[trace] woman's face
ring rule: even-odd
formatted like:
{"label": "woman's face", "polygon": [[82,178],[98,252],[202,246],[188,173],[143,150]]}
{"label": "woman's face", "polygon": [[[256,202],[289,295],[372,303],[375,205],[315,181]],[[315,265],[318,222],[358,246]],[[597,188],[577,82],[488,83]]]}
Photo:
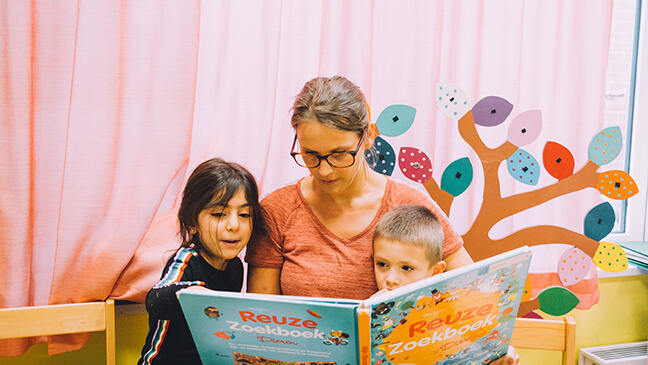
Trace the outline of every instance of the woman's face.
{"label": "woman's face", "polygon": [[[315,154],[322,156],[334,153],[355,151],[362,138],[355,132],[337,130],[318,122],[302,122],[297,125],[296,130],[297,139],[299,143],[301,153]],[[348,189],[352,184],[356,183],[356,177],[359,171],[366,166],[363,160],[363,152],[368,147],[368,138],[365,138],[357,153],[354,164],[348,167],[342,168],[331,167],[326,160],[321,160],[320,166],[313,168],[308,168],[316,184],[323,190],[328,193],[333,195],[342,193]]]}

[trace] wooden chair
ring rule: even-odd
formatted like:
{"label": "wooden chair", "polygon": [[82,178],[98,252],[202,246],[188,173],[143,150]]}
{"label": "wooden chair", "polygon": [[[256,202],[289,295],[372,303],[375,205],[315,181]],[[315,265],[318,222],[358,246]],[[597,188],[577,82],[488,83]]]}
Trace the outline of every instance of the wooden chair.
{"label": "wooden chair", "polygon": [[115,365],[115,313],[114,300],[109,299],[104,302],[95,302],[25,307],[0,309],[0,339],[55,335],[88,332],[96,332],[105,331],[106,337],[106,357],[108,365]]}
{"label": "wooden chair", "polygon": [[563,321],[557,320],[547,320],[520,318],[516,319],[516,323],[512,337],[511,345],[516,348],[562,351],[562,365],[574,365],[576,357],[575,339],[576,329],[576,322],[572,317],[566,316]]}

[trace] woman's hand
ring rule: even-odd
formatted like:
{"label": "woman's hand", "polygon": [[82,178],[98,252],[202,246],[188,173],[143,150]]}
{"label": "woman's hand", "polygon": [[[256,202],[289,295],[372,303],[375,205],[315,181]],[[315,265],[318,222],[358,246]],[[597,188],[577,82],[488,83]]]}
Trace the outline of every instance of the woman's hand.
{"label": "woman's hand", "polygon": [[380,290],[372,295],[371,294],[371,298],[376,296],[390,291],[388,288],[384,288]]}
{"label": "woman's hand", "polygon": [[490,365],[518,365],[520,362],[520,358],[519,356],[515,351],[514,347],[510,346],[507,354],[491,362]]}

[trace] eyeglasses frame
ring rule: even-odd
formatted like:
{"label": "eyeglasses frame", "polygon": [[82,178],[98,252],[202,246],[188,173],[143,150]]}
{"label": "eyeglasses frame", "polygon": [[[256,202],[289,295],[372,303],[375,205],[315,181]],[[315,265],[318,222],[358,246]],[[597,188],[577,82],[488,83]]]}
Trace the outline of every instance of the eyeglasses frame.
{"label": "eyeglasses frame", "polygon": [[[351,166],[355,163],[355,159],[364,140],[366,135],[367,127],[365,127],[362,132],[360,140],[355,150],[356,151],[351,151],[339,152],[331,153],[323,156],[316,154],[310,155],[318,158],[318,164],[311,167],[307,166],[303,166],[297,162],[295,156],[300,154],[304,154],[297,152],[293,152],[297,141],[297,137],[296,132],[292,145],[290,154],[298,165],[298,166],[308,168],[318,168],[321,164],[322,160],[326,160],[327,163],[333,168],[346,168]],[[344,167],[338,167],[333,165],[328,161],[328,157],[342,153],[347,153],[351,154],[353,158],[353,162],[349,165]]]}

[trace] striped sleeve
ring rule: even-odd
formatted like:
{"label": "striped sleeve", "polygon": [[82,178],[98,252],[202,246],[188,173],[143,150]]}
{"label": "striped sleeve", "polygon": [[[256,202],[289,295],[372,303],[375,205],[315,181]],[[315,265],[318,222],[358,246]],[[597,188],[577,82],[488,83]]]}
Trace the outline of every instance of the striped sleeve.
{"label": "striped sleeve", "polygon": [[197,280],[190,280],[188,272],[189,263],[192,258],[198,255],[195,250],[181,248],[176,253],[168,262],[161,279],[148,293],[146,299],[146,305],[147,311],[151,317],[158,319],[169,320],[182,316],[182,310],[176,296],[176,292],[191,285],[200,285],[204,286],[204,282]]}

